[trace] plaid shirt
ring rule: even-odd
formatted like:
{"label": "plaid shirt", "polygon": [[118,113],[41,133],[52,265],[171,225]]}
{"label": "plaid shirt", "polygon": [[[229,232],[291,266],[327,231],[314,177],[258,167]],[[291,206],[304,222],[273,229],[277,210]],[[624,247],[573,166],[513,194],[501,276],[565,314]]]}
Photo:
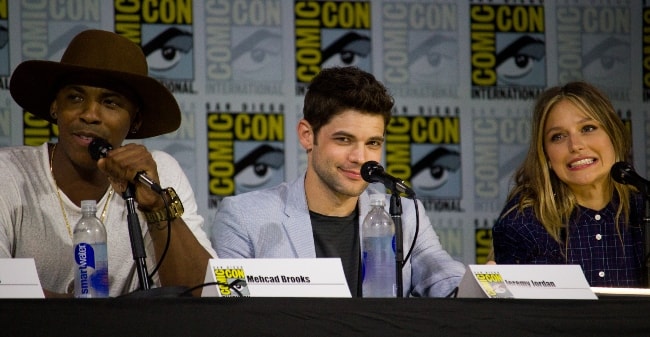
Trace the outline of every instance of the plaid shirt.
{"label": "plaid shirt", "polygon": [[[565,247],[553,239],[535,216],[532,207],[527,208],[522,212],[514,211],[499,219],[493,228],[493,238],[496,262],[500,264],[579,264],[582,268],[587,280],[592,287],[646,287],[642,284],[644,240],[641,226],[644,207],[642,198],[636,196],[631,203],[631,217],[635,222],[629,227],[621,226],[619,236],[615,226],[615,218],[618,198],[609,203],[606,207],[598,211],[579,206],[573,213],[570,219],[568,249],[565,257]],[[504,210],[509,209],[518,203],[518,197],[508,202]]]}

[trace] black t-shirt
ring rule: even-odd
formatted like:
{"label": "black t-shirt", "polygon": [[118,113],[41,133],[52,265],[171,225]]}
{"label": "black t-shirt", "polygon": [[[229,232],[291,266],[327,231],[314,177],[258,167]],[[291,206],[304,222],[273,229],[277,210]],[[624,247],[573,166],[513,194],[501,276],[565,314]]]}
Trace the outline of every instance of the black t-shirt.
{"label": "black t-shirt", "polygon": [[344,272],[352,297],[361,297],[360,268],[360,251],[358,217],[358,212],[356,209],[353,213],[344,217],[326,216],[310,211],[310,215],[313,231],[316,254],[317,257],[340,257]]}

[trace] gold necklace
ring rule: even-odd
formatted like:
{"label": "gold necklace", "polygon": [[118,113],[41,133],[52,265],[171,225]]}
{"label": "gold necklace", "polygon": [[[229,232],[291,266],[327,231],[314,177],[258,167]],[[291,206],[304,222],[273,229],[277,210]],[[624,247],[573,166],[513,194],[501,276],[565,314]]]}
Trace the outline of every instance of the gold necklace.
{"label": "gold necklace", "polygon": [[[50,157],[50,170],[52,178],[55,184],[57,195],[62,212],[66,227],[71,238],[73,235],[71,227],[69,223],[67,215],[65,210],[64,205],[60,192],[59,188],[53,173],[53,160],[54,154],[57,144],[55,143],[52,148],[52,151]],[[111,200],[114,193],[112,186],[109,186],[109,195],[102,211],[100,220],[103,224],[104,222],[109,205]]]}

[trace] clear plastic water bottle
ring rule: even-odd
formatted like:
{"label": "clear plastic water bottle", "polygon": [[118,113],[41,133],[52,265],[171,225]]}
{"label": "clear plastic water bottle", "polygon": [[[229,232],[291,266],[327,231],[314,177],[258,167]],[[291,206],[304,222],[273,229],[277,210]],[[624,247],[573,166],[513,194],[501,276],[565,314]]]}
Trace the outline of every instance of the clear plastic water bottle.
{"label": "clear plastic water bottle", "polygon": [[394,239],[395,227],[390,215],[384,210],[385,202],[385,195],[381,194],[370,194],[371,209],[363,222],[361,230],[362,240],[362,275],[363,273],[362,285],[363,297],[396,297],[396,275],[395,248]]}
{"label": "clear plastic water bottle", "polygon": [[83,200],[81,203],[82,217],[75,226],[73,233],[73,240],[75,271],[75,277],[74,296],[77,298],[100,298],[109,296],[108,260],[107,249],[107,235],[106,230],[102,222],[96,216],[97,207],[95,200]]}

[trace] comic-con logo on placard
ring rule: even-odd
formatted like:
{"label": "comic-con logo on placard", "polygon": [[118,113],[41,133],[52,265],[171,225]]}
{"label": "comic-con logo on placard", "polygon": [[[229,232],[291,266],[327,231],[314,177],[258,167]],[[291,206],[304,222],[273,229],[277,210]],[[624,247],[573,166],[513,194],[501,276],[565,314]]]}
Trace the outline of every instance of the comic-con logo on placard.
{"label": "comic-con logo on placard", "polygon": [[218,290],[222,297],[246,297],[250,296],[250,289],[249,291],[245,272],[243,268],[239,267],[234,267],[230,268],[214,268],[214,272]]}
{"label": "comic-con logo on placard", "polygon": [[278,0],[259,1],[255,0],[225,1],[205,0],[205,23],[206,93],[211,94],[241,94],[282,95],[283,65],[282,2]]}
{"label": "comic-con logo on placard", "polygon": [[478,282],[480,286],[490,298],[512,298],[514,297],[508,288],[503,278],[499,272],[475,272],[475,277]]}
{"label": "comic-con logo on placard", "polygon": [[[427,210],[434,209],[441,211],[459,211],[458,200],[462,197],[461,178],[460,129],[460,120],[457,109],[446,107],[429,108],[434,111],[433,115],[405,116],[399,115],[392,118],[386,130],[386,172],[409,183]],[[445,209],[440,209],[442,200],[452,200],[456,202],[447,202]],[[441,113],[445,111],[451,113]]]}
{"label": "comic-con logo on placard", "polygon": [[585,80],[601,88],[612,100],[623,101],[630,101],[630,83],[632,83],[631,62],[631,1],[627,0],[612,2],[607,2],[603,5],[594,5],[592,1],[586,0],[571,1],[563,0],[557,3],[554,20],[557,32],[557,63],[558,79],[560,83],[579,80]]}
{"label": "comic-con logo on placard", "polygon": [[216,112],[209,112],[206,117],[208,144],[208,166],[209,198],[214,199],[209,205],[216,206],[221,198],[228,196],[273,186],[278,184],[285,180],[284,127],[284,115],[281,110],[280,113]]}
{"label": "comic-con logo on placard", "polygon": [[173,93],[194,93],[194,38],[192,28],[193,20],[192,1],[186,0],[170,0],[158,5],[149,4],[145,1],[126,2],[115,0],[114,4],[115,16],[115,32],[140,45],[146,57],[150,75],[157,79]]}
{"label": "comic-con logo on placard", "polygon": [[390,88],[394,95],[402,97],[457,97],[458,77],[458,14],[457,3],[450,1],[422,2],[408,1],[386,1],[381,4],[383,82]]}
{"label": "comic-con logo on placard", "polygon": [[321,69],[336,66],[356,66],[365,71],[371,72],[371,41],[370,37],[371,19],[371,3],[356,1],[329,1],[325,2],[309,1],[296,1],[294,6],[295,26],[296,94],[302,95],[314,76],[319,73]]}
{"label": "comic-con logo on placard", "polygon": [[470,6],[470,29],[471,43],[470,50],[471,68],[472,98],[480,99],[532,100],[546,87],[545,13],[543,4],[509,5],[492,2],[488,4],[477,1]]}

